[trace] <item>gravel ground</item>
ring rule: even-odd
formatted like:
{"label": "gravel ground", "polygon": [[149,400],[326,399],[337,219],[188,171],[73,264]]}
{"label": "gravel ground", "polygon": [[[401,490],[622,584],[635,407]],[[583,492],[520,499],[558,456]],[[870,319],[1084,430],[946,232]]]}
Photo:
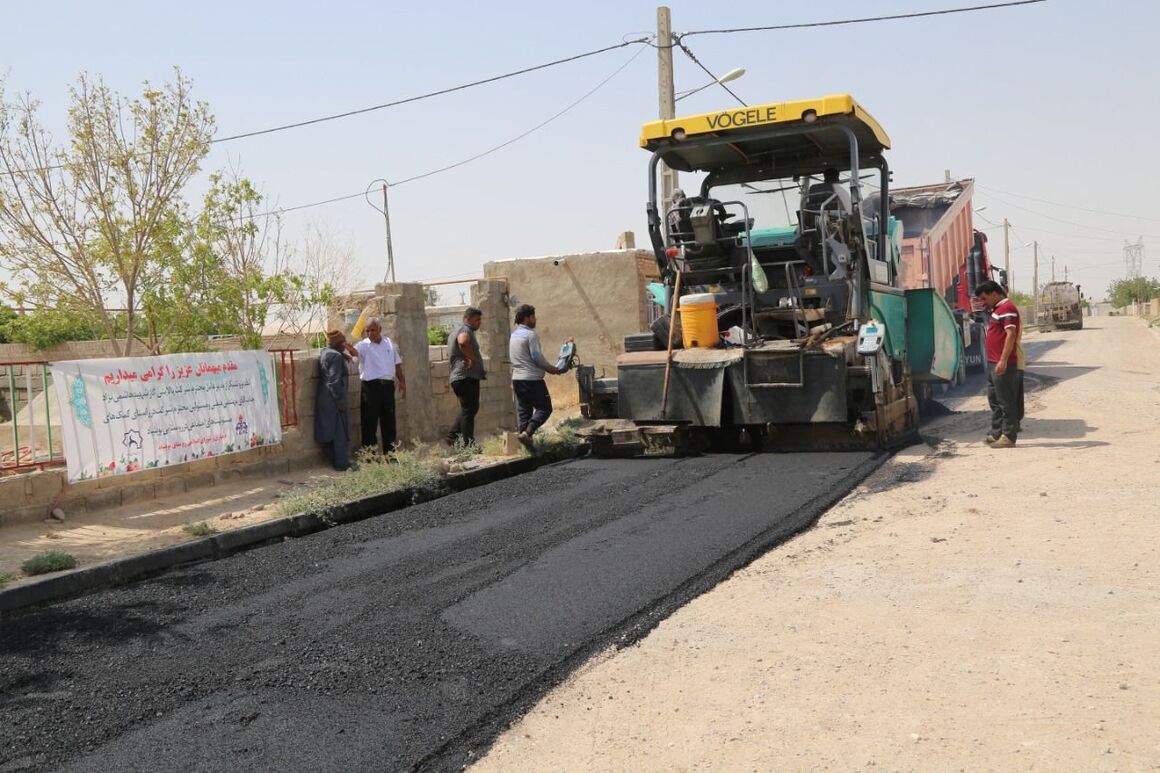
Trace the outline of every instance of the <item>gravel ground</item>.
{"label": "gravel ground", "polygon": [[812,520],[882,461],[867,454],[770,455],[675,460],[581,461],[564,464],[352,525],[167,574],[163,577],[0,620],[0,770],[242,770],[459,769],[489,744],[499,730],[596,651],[637,640],[673,610]]}
{"label": "gravel ground", "polygon": [[1016,449],[993,450],[981,442],[989,422],[984,397],[961,393],[952,414],[924,428],[933,443],[904,450],[822,517],[817,526],[763,556],[670,616],[637,644],[592,660],[506,732],[474,771],[850,771],[1139,771],[1160,769],[1160,458],[1160,337],[1134,318],[1091,318],[1083,330],[1028,335],[1027,418]]}

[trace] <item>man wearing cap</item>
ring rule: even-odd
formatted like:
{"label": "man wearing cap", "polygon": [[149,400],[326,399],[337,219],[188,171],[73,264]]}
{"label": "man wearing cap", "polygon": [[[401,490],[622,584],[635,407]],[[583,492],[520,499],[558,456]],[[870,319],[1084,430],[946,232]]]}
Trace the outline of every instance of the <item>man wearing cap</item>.
{"label": "man wearing cap", "polygon": [[365,329],[366,337],[354,345],[352,354],[358,362],[361,384],[360,406],[361,418],[361,445],[365,448],[374,448],[377,444],[376,434],[381,433],[383,454],[391,452],[396,440],[395,396],[405,400],[406,386],[401,357],[392,341],[382,335],[382,324],[380,318],[372,317],[367,321]]}
{"label": "man wearing cap", "polygon": [[344,352],[350,348],[343,333],[337,329],[326,332],[328,346],[319,356],[319,376],[316,397],[314,434],[316,442],[321,443],[328,460],[337,470],[343,471],[349,469],[350,436],[348,402],[348,374],[347,363],[350,357]]}
{"label": "man wearing cap", "polygon": [[530,447],[532,436],[546,421],[553,411],[550,395],[544,380],[544,373],[558,375],[563,372],[547,361],[543,354],[538,336],[535,332],[536,320],[535,307],[524,303],[515,312],[516,327],[511,336],[509,344],[509,357],[512,368],[512,382],[517,408],[517,437],[524,446]]}

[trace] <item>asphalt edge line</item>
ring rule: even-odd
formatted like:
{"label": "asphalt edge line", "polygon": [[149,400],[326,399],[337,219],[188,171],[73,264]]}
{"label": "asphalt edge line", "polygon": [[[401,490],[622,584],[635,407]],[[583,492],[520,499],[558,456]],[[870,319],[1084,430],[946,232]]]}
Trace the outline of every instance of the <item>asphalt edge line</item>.
{"label": "asphalt edge line", "polygon": [[28,608],[58,602],[155,576],[176,568],[223,558],[286,538],[298,538],[346,524],[384,515],[418,504],[530,472],[544,466],[570,461],[587,453],[586,445],[575,449],[551,452],[447,475],[431,488],[414,488],[376,494],[346,503],[322,517],[307,513],[291,515],[122,558],[113,559],[52,575],[0,591],[0,619]]}
{"label": "asphalt edge line", "polygon": [[610,626],[524,684],[507,700],[412,765],[412,771],[463,770],[485,756],[499,736],[592,658],[612,646],[618,650],[638,644],[662,622],[698,597],[712,590],[735,573],[796,536],[814,527],[821,517],[847,496],[896,455],[901,448],[876,453],[855,467],[850,474],[851,485],[847,488],[827,490],[802,504],[782,521],[757,535],[728,553],[702,571],[624,619]]}

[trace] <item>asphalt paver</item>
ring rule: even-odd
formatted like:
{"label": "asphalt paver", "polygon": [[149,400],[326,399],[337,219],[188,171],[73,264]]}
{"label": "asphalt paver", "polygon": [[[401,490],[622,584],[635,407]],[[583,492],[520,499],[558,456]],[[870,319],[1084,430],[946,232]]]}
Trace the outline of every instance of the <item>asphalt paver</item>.
{"label": "asphalt paver", "polygon": [[810,522],[879,465],[882,457],[864,453],[713,455],[686,459],[578,460],[411,507],[362,522],[167,573],[157,578],[0,619],[0,772],[31,770],[459,770],[486,749],[497,733],[595,652],[636,641],[669,613]]}

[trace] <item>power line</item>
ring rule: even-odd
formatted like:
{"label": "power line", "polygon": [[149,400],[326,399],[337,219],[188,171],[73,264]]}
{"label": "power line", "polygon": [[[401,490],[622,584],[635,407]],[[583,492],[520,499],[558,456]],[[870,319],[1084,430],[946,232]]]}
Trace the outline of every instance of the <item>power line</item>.
{"label": "power line", "polygon": [[[569,112],[597,92],[634,62],[647,48],[643,47],[608,76],[587,92],[550,117],[527,130],[506,141],[458,162],[387,184],[392,188],[411,182],[430,177],[462,166],[490,155],[513,144],[546,126]],[[316,202],[271,210],[263,213],[231,219],[222,222],[235,222],[239,220],[252,219],[275,215],[293,211],[326,205],[365,196],[366,190],[357,193],[335,197]]]}
{"label": "power line", "polygon": [[495,82],[590,57],[629,46],[651,42],[651,38],[638,38],[564,58],[491,77],[403,99],[293,123],[217,138],[210,142],[214,144],[278,132],[358,115],[415,102]]}
{"label": "power line", "polygon": [[476,154],[456,163],[441,167],[425,173],[406,178],[394,183],[388,183],[388,187],[394,187],[436,175],[462,166],[492,154],[513,144],[546,126],[567,113],[594,94],[628,67],[642,53],[648,49],[641,47],[636,53],[608,76],[580,97],[550,117],[529,129],[502,143],[480,153]]}
{"label": "power line", "polygon": [[703,64],[684,43],[679,36],[675,36],[675,42],[687,56],[711,78],[726,91],[731,95],[743,106],[748,106],[746,102],[743,100],[724,83]]}
{"label": "power line", "polygon": [[1046,2],[1046,0],[1015,0],[1008,2],[940,10],[870,17],[836,20],[831,21],[723,29],[699,30],[681,33],[677,37],[678,39],[694,35],[721,34],[730,34],[748,32],[798,29],[846,25],[936,16],[1005,8]]}
{"label": "power line", "polygon": [[992,191],[1006,195],[1050,205],[1063,207],[1091,213],[1121,217],[1131,219],[1155,222],[1160,222],[1160,218],[1156,218],[1082,207],[1074,205],[1037,198],[1002,190],[988,186],[982,185],[976,182],[976,187],[986,191]]}
{"label": "power line", "polygon": [[[991,192],[987,192],[987,196],[1007,206],[1050,220],[1079,228],[1107,233],[1115,234],[1122,237],[1128,232],[1122,229],[1118,230],[1108,229],[1095,226],[1076,223],[1070,220],[1066,220],[1015,204],[1005,200]],[[1160,238],[1155,236],[1149,236],[1149,238]]]}
{"label": "power line", "polygon": [[[209,144],[216,144],[288,130],[340,119],[411,103],[484,85],[587,58],[611,51],[631,46],[651,43],[651,36],[634,39],[560,59],[439,90],[390,102],[278,126],[211,139]],[[11,176],[64,169],[67,164],[52,164],[43,166],[16,170],[2,170],[4,174]]]}

